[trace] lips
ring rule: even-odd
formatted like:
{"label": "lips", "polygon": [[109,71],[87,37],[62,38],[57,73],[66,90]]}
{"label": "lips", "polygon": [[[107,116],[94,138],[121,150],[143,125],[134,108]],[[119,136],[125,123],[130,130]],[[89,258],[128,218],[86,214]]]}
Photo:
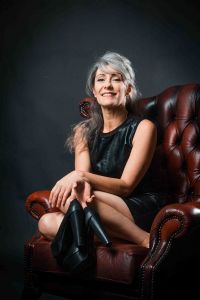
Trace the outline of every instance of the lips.
{"label": "lips", "polygon": [[116,95],[116,93],[110,92],[106,92],[101,94],[103,96],[112,96]]}

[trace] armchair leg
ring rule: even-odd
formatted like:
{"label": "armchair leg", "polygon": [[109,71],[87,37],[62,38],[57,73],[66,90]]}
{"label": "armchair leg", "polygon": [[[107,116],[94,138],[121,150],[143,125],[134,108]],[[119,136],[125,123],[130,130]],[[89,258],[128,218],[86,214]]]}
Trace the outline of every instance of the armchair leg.
{"label": "armchair leg", "polygon": [[38,300],[42,293],[42,289],[39,286],[38,281],[38,277],[37,275],[33,273],[32,266],[33,248],[34,248],[32,244],[27,243],[25,246],[24,253],[24,268],[25,266],[24,275],[25,275],[24,280],[24,288],[21,295],[21,300]]}

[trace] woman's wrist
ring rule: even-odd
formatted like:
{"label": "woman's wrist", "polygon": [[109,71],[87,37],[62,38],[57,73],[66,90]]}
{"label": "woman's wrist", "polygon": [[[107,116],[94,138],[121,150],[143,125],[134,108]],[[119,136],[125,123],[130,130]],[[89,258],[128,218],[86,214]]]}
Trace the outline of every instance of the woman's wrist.
{"label": "woman's wrist", "polygon": [[75,170],[76,174],[81,177],[83,177],[83,171],[79,170]]}
{"label": "woman's wrist", "polygon": [[79,170],[76,170],[77,173],[83,180],[88,182],[89,184],[89,181],[86,175],[87,172]]}

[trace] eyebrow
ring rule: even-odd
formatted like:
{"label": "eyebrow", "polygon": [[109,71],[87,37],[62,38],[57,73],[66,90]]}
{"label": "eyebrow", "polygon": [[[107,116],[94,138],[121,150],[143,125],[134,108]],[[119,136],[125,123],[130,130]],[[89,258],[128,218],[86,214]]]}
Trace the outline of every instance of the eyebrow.
{"label": "eyebrow", "polygon": [[[119,73],[111,73],[112,76],[116,76],[117,75],[122,77],[123,76]],[[99,74],[95,77],[104,76],[107,74],[103,73],[101,74]],[[110,73],[109,72],[109,74],[110,74]]]}

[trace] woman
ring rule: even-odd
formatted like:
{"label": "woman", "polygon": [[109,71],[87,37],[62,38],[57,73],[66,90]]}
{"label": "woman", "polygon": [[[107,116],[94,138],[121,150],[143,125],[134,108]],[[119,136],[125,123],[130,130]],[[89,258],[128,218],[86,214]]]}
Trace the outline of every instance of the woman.
{"label": "woman", "polygon": [[39,231],[51,240],[55,237],[71,202],[77,198],[82,207],[93,205],[100,216],[102,222],[110,236],[124,239],[145,247],[149,248],[149,228],[153,219],[159,208],[156,196],[143,189],[142,180],[150,165],[156,145],[157,137],[156,127],[151,121],[134,116],[134,104],[137,94],[135,83],[135,75],[129,60],[120,54],[113,52],[106,52],[92,67],[88,76],[87,87],[90,96],[94,97],[94,103],[91,109],[91,118],[75,126],[72,136],[68,139],[68,143],[75,152],[75,169],[57,182],[51,191],[49,201],[52,207],[57,207],[61,211],[43,215],[39,222]]}

